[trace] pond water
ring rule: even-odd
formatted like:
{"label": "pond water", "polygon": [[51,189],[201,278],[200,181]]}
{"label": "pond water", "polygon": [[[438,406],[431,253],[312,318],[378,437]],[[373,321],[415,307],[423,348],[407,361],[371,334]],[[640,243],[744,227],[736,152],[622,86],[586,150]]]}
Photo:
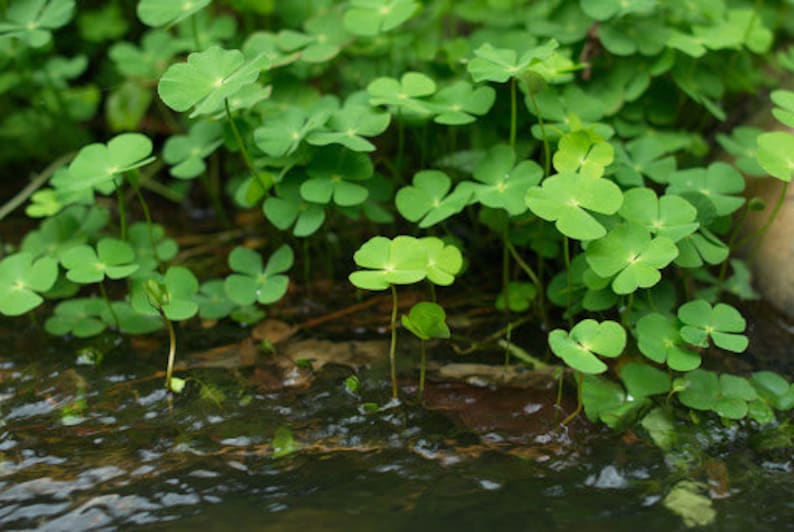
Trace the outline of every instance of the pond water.
{"label": "pond water", "polygon": [[544,431],[530,417],[543,407],[517,395],[511,404],[496,390],[479,391],[463,384],[431,386],[427,393],[468,404],[470,408],[422,408],[410,402],[370,412],[361,401],[384,401],[389,397],[384,367],[361,372],[361,397],[347,391],[344,382],[350,368],[326,366],[309,387],[268,391],[256,369],[193,369],[186,392],[169,402],[162,387],[163,350],[113,346],[100,366],[75,365],[76,342],[54,342],[17,321],[0,326],[0,413],[0,528],[6,530],[169,529],[309,531],[324,530],[636,530],[685,529],[684,520],[664,504],[665,497],[683,480],[700,481],[715,513],[709,528],[720,530],[778,530],[790,528],[794,513],[794,477],[790,447],[762,451],[758,431],[707,423],[688,432],[682,448],[666,455],[640,434],[611,432],[576,419],[568,431]]}

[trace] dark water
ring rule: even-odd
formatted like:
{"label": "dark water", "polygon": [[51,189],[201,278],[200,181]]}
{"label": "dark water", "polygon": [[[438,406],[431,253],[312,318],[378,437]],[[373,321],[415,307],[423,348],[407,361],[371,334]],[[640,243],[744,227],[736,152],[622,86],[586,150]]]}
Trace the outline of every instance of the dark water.
{"label": "dark water", "polygon": [[[666,455],[642,437],[586,428],[586,422],[576,422],[572,433],[521,433],[521,425],[481,433],[443,411],[430,411],[408,404],[371,413],[362,409],[362,400],[383,400],[389,393],[382,371],[363,372],[361,397],[349,393],[342,384],[350,369],[326,368],[309,389],[265,393],[252,379],[253,370],[197,369],[184,374],[194,378],[183,395],[169,402],[155,373],[162,368],[164,354],[104,345],[108,353],[101,366],[75,365],[77,342],[43,344],[35,328],[20,330],[17,322],[4,330],[0,356],[0,528],[56,530],[117,529],[322,531],[327,530],[684,530],[684,521],[661,502],[679,481],[689,479],[703,482],[716,514],[710,530],[781,530],[794,528],[794,475],[790,448],[757,451],[758,430],[708,424],[688,434],[686,447]],[[278,429],[291,432],[300,450],[274,459],[273,437]]]}

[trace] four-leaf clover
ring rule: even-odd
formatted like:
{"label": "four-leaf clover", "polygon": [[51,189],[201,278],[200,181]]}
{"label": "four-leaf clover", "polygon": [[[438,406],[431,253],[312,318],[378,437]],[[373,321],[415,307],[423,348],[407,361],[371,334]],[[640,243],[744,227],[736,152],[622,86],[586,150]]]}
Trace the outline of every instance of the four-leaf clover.
{"label": "four-leaf clover", "polygon": [[262,304],[274,303],[283,297],[287,290],[290,278],[282,274],[292,267],[294,256],[291,248],[285,244],[278,248],[269,258],[267,264],[263,266],[262,258],[260,254],[250,249],[242,247],[236,247],[229,256],[229,265],[235,273],[228,276],[225,281],[226,293],[232,301],[240,305],[250,305],[257,301]]}
{"label": "four-leaf clover", "polygon": [[717,347],[737,353],[745,351],[748,345],[748,339],[743,333],[746,327],[746,322],[739,312],[733,307],[727,304],[719,303],[712,307],[708,302],[701,299],[683,304],[678,310],[678,317],[684,324],[680,332],[682,338],[691,344],[700,347],[707,347],[709,338]]}
{"label": "four-leaf clover", "polygon": [[553,352],[572,368],[586,374],[599,374],[607,370],[607,366],[596,355],[611,358],[616,358],[622,353],[626,344],[626,331],[619,323],[607,320],[600,323],[592,319],[585,319],[574,326],[570,332],[560,329],[555,329],[549,334],[548,341]]}

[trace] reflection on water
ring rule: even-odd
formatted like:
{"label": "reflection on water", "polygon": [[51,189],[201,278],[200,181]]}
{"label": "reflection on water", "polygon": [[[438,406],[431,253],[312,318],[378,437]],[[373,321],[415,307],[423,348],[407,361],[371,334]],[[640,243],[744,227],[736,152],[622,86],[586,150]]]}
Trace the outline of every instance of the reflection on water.
{"label": "reflection on water", "polygon": [[[37,346],[30,338],[21,343],[8,340],[0,350],[0,529],[73,530],[127,528],[228,530],[237,529],[293,531],[352,530],[595,530],[682,529],[682,520],[660,503],[673,486],[688,475],[708,485],[717,514],[716,529],[783,529],[794,515],[794,481],[789,451],[754,452],[742,431],[713,425],[692,437],[703,454],[667,457],[643,439],[575,425],[570,433],[544,432],[523,420],[542,409],[532,397],[508,401],[502,391],[493,394],[444,385],[429,393],[457,394],[461,401],[494,409],[488,424],[486,413],[450,407],[428,410],[409,404],[369,414],[342,384],[350,369],[326,368],[311,389],[262,393],[247,380],[252,370],[194,370],[191,382],[185,395],[169,401],[156,374],[162,362],[160,354],[135,362],[142,355],[115,351],[100,368],[73,365],[73,346]],[[360,375],[364,399],[384,401],[389,387],[378,371]],[[278,427],[289,427],[301,450],[274,460],[272,439]]]}

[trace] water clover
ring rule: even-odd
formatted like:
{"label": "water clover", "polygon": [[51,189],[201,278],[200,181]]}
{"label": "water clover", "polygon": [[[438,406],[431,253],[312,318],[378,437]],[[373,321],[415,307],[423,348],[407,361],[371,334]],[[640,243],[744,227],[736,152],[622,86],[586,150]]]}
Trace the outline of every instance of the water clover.
{"label": "water clover", "polygon": [[675,242],[695,232],[700,225],[696,222],[697,210],[688,202],[679,196],[668,194],[658,198],[652,189],[636,187],[625,192],[623,204],[618,214],[632,224],[641,226],[656,235],[666,237]]}
{"label": "water clover", "polygon": [[559,172],[578,172],[584,176],[594,178],[602,177],[604,170],[614,159],[614,147],[592,131],[582,130],[576,130],[565,134],[559,141],[558,148],[553,157],[554,168]]}
{"label": "water clover", "polygon": [[786,90],[775,90],[770,95],[772,101],[777,107],[773,108],[772,111],[773,116],[781,123],[787,127],[794,128],[794,92]]}
{"label": "water clover", "polygon": [[401,315],[401,321],[403,326],[421,340],[420,367],[420,376],[418,394],[421,399],[424,391],[426,370],[426,350],[425,341],[432,339],[446,339],[452,336],[446,322],[446,314],[441,306],[432,302],[421,302],[412,306],[408,315]]}
{"label": "water clover", "polygon": [[748,380],[742,377],[726,374],[718,375],[711,371],[700,369],[688,373],[675,381],[674,389],[679,390],[677,395],[682,404],[692,409],[699,410],[713,411],[722,417],[736,420],[745,418],[748,413],[748,402],[752,402],[758,399],[758,393]]}
{"label": "water clover", "polygon": [[485,156],[474,169],[473,176],[478,182],[473,188],[475,199],[487,207],[505,209],[512,217],[526,212],[527,206],[523,199],[529,189],[541,182],[543,175],[543,170],[538,164],[531,160],[524,160],[515,165],[516,157],[512,148],[508,145],[500,144],[489,149]]}
{"label": "water clover", "polygon": [[438,91],[430,100],[432,110],[436,115],[433,120],[437,123],[447,125],[460,125],[469,124],[475,121],[477,116],[484,116],[494,104],[496,93],[492,87],[484,86],[475,88],[468,82],[461,80]]}
{"label": "water clover", "polygon": [[366,154],[352,151],[340,146],[321,149],[314,157],[306,169],[309,179],[301,184],[300,191],[301,196],[308,201],[321,204],[326,204],[332,201],[336,204],[342,206],[349,206],[361,204],[366,200],[369,193],[367,188],[355,182],[366,180],[372,177],[374,169],[372,162]]}
{"label": "water clover", "polygon": [[229,255],[228,262],[231,269],[235,272],[227,277],[225,281],[225,287],[228,297],[234,302],[240,305],[250,305],[256,302],[264,304],[274,303],[283,297],[287,290],[289,282],[289,278],[284,273],[292,267],[294,259],[292,249],[286,244],[278,248],[270,257],[264,267],[261,255],[255,251],[242,247],[236,247]]}
{"label": "water clover", "polygon": [[94,336],[105,330],[108,324],[102,317],[104,311],[107,307],[107,302],[101,299],[93,298],[78,298],[63,301],[56,306],[54,313],[45,323],[45,329],[48,333],[59,336],[70,334],[78,338],[86,338]]}
{"label": "water clover", "polygon": [[534,284],[526,282],[511,281],[508,285],[507,290],[507,300],[505,297],[505,290],[501,291],[496,300],[495,307],[499,310],[509,309],[511,312],[520,313],[527,311],[530,307],[537,295],[537,288]]}
{"label": "water clover", "polygon": [[263,203],[263,211],[268,220],[279,229],[285,230],[294,224],[293,234],[298,237],[305,237],[311,235],[321,226],[325,219],[325,210],[322,205],[306,201],[300,194],[300,180],[288,175],[284,181],[276,185],[276,195],[269,196]]}
{"label": "water clover", "polygon": [[755,177],[760,177],[764,175],[764,171],[760,166],[758,160],[758,152],[757,141],[758,137],[763,131],[757,128],[745,126],[740,126],[733,129],[729,135],[721,134],[716,135],[716,139],[721,146],[734,157],[734,164],[745,174]]}
{"label": "water clover", "polygon": [[690,344],[700,347],[707,347],[709,338],[718,347],[736,353],[744,352],[748,345],[748,339],[743,333],[746,327],[746,322],[739,312],[733,307],[727,304],[719,303],[712,307],[709,303],[701,299],[683,304],[678,310],[678,317],[684,324],[680,332],[682,338]]}
{"label": "water clover", "polygon": [[434,225],[462,211],[468,203],[473,193],[473,187],[471,183],[465,182],[459,184],[452,193],[449,193],[451,186],[451,180],[445,173],[435,170],[424,170],[417,173],[413,178],[412,185],[401,188],[397,193],[395,199],[395,204],[401,215],[411,222],[419,222],[419,228],[426,228]]}
{"label": "water clover", "polygon": [[592,319],[585,319],[576,324],[569,333],[562,329],[555,329],[549,334],[548,341],[551,348],[555,355],[564,360],[567,365],[580,372],[587,374],[598,374],[607,371],[607,366],[596,355],[609,358],[617,358],[623,351],[626,344],[626,332],[619,323],[608,320],[600,323]]}
{"label": "water clover", "polygon": [[622,380],[630,396],[637,400],[645,397],[667,393],[671,387],[671,378],[667,373],[645,363],[631,362],[622,366],[619,371]]}
{"label": "water clover", "polygon": [[591,240],[603,237],[607,231],[587,210],[603,214],[613,214],[620,209],[623,199],[622,193],[615,183],[603,178],[589,178],[576,173],[564,172],[552,176],[544,180],[541,186],[534,186],[527,191],[525,199],[527,206],[538,216],[548,221],[553,221],[560,232],[569,237],[580,240]]}
{"label": "water clover", "polygon": [[227,317],[238,306],[227,296],[224,280],[216,279],[201,284],[198,293],[193,297],[199,307],[199,315],[202,320],[217,320]]}
{"label": "water clover", "polygon": [[676,171],[676,159],[670,155],[666,155],[669,151],[665,144],[657,138],[652,136],[638,138],[625,144],[618,154],[618,164],[615,173],[617,179],[622,185],[640,186],[644,184],[643,177],[647,177],[658,183],[667,183],[668,176]]}
{"label": "water clover", "polygon": [[611,285],[616,294],[629,294],[640,288],[649,288],[661,280],[660,270],[674,260],[678,254],[678,250],[673,241],[667,237],[659,236],[653,239],[647,229],[633,224],[622,224],[613,229],[603,238],[591,243],[586,249],[586,260],[594,272],[602,278],[615,277]]}
{"label": "water clover", "polygon": [[0,262],[0,313],[9,316],[17,316],[27,313],[42,303],[43,299],[39,294],[48,291],[55,283],[58,276],[57,260],[45,256],[35,260],[33,255],[27,252],[20,252],[3,258]]}
{"label": "water clover", "polygon": [[127,235],[127,240],[133,248],[135,253],[135,262],[139,267],[132,277],[138,278],[156,270],[159,264],[166,262],[175,257],[179,250],[177,243],[172,239],[166,237],[165,230],[160,224],[149,224],[145,222],[136,222],[130,226]]}
{"label": "water clover", "polygon": [[391,114],[376,111],[366,104],[366,100],[359,102],[360,98],[348,98],[343,108],[333,113],[328,120],[324,128],[315,130],[308,134],[307,140],[309,144],[321,146],[335,143],[340,144],[353,151],[371,152],[375,150],[375,146],[363,137],[373,137],[381,134],[387,129],[391,118]]}
{"label": "water clover", "polygon": [[657,4],[656,0],[642,0],[630,2],[619,0],[588,0],[580,3],[582,9],[588,16],[600,21],[622,17],[631,14],[647,15],[653,12]]}
{"label": "water clover", "polygon": [[144,135],[136,133],[124,133],[113,138],[107,144],[95,143],[83,147],[68,167],[68,175],[56,186],[56,190],[62,190],[67,192],[98,188],[113,191],[121,174],[148,164],[155,159],[151,155],[153,149],[151,140]]}
{"label": "water clover", "polygon": [[758,161],[762,168],[770,175],[789,183],[794,175],[794,135],[786,132],[771,132],[769,133],[763,133],[758,136]]}
{"label": "water clover", "polygon": [[376,236],[364,243],[354,255],[354,261],[358,266],[367,269],[351,273],[349,277],[352,284],[360,288],[371,290],[384,290],[395,284],[411,284],[423,280],[427,275],[427,266],[428,260],[426,248],[418,244],[417,238],[405,236],[399,236],[391,240],[384,237]]}
{"label": "water clover", "polygon": [[96,248],[86,244],[76,246],[63,253],[60,260],[62,264],[67,270],[66,277],[71,281],[82,284],[97,283],[103,281],[106,277],[110,279],[120,279],[128,277],[140,267],[135,262],[135,253],[132,247],[127,242],[112,238],[103,238],[96,244]]}
{"label": "water clover", "polygon": [[370,37],[392,30],[402,24],[413,16],[420,7],[419,3],[413,0],[351,0],[349,9],[344,14],[344,26],[347,31],[356,35]]}
{"label": "water clover", "polygon": [[200,11],[210,4],[212,0],[140,0],[137,6],[137,14],[140,20],[148,26],[157,27],[175,24]]}
{"label": "water clover", "polygon": [[442,286],[446,286],[450,285],[454,282],[455,276],[461,271],[463,264],[463,259],[460,251],[456,246],[449,244],[445,244],[441,239],[434,237],[426,237],[419,239],[418,244],[425,249],[427,259],[425,264],[425,268],[427,279],[434,284]]}
{"label": "water clover", "polygon": [[681,337],[677,320],[673,317],[654,312],[647,314],[638,320],[636,328],[638,347],[641,353],[651,360],[660,364],[665,363],[672,369],[676,371],[685,372],[698,368],[701,363],[701,355],[682,346],[683,339]]}
{"label": "water clover", "polygon": [[398,80],[393,78],[383,77],[373,80],[367,87],[367,91],[370,97],[369,103],[374,106],[383,105],[394,106],[402,113],[423,116],[432,115],[432,107],[429,102],[421,99],[435,93],[437,88],[435,83],[430,77],[418,72],[407,72]]}
{"label": "water clover", "polygon": [[177,42],[171,34],[163,30],[152,30],[145,33],[141,39],[140,46],[127,42],[120,42],[113,45],[108,53],[119,73],[129,78],[135,78],[143,80],[152,80],[159,77],[166,69],[174,55],[180,50]]}
{"label": "water clover", "polygon": [[323,14],[313,17],[305,22],[304,27],[306,34],[292,30],[281,30],[275,38],[278,47],[287,52],[299,52],[300,60],[309,63],[321,63],[329,61],[338,55],[345,44],[351,39],[344,27],[341,15],[334,11],[329,11]]}
{"label": "water clover", "polygon": [[739,208],[744,202],[744,198],[736,195],[744,190],[745,185],[743,176],[731,166],[723,162],[714,162],[707,168],[695,168],[678,171],[670,175],[668,179],[669,185],[666,190],[666,194],[680,194],[686,192],[697,192],[707,197],[715,207],[717,216],[722,216],[730,214]]}
{"label": "water clover", "polygon": [[203,51],[191,53],[185,63],[177,63],[168,68],[160,79],[158,86],[158,93],[165,104],[176,111],[183,112],[193,108],[190,118],[202,115],[215,113],[222,109],[226,99],[230,98],[243,88],[254,83],[259,76],[261,71],[268,68],[270,64],[265,54],[260,54],[246,61],[243,53],[238,50],[225,50],[217,46],[213,46]]}
{"label": "water clover", "polygon": [[161,315],[172,321],[181,321],[194,317],[198,311],[198,306],[194,299],[199,288],[199,284],[195,276],[188,268],[181,266],[170,266],[164,275],[155,274],[147,279],[137,281],[133,286],[130,298],[131,306],[140,314],[152,316]]}
{"label": "water clover", "polygon": [[222,129],[217,122],[199,122],[192,126],[187,135],[177,135],[169,137],[164,146],[163,153],[163,158],[165,162],[171,165],[170,174],[176,178],[189,179],[199,176],[206,170],[205,158],[212,154],[223,142],[221,138]]}
{"label": "water clover", "polygon": [[721,264],[729,255],[730,251],[727,245],[707,229],[701,228],[699,231],[687,236],[676,243],[679,249],[679,255],[675,262],[679,266],[687,268],[697,268],[701,266],[705,263],[712,264]]}
{"label": "water clover", "polygon": [[474,51],[475,57],[469,61],[468,70],[476,82],[489,81],[502,83],[517,77],[532,67],[551,58],[558,46],[557,42],[552,39],[542,45],[533,47],[526,51],[519,57],[515,50],[506,48],[495,48],[489,43],[485,43]]}
{"label": "water clover", "polygon": [[36,48],[40,48],[48,44],[52,38],[52,31],[64,26],[71,20],[75,5],[75,0],[15,0],[7,7],[5,20],[0,23],[0,39],[7,38],[18,38],[30,46]]}
{"label": "water clover", "polygon": [[282,157],[290,155],[295,152],[305,138],[323,126],[329,118],[330,112],[319,110],[309,115],[302,108],[292,107],[254,131],[255,142],[262,151],[273,157]]}

